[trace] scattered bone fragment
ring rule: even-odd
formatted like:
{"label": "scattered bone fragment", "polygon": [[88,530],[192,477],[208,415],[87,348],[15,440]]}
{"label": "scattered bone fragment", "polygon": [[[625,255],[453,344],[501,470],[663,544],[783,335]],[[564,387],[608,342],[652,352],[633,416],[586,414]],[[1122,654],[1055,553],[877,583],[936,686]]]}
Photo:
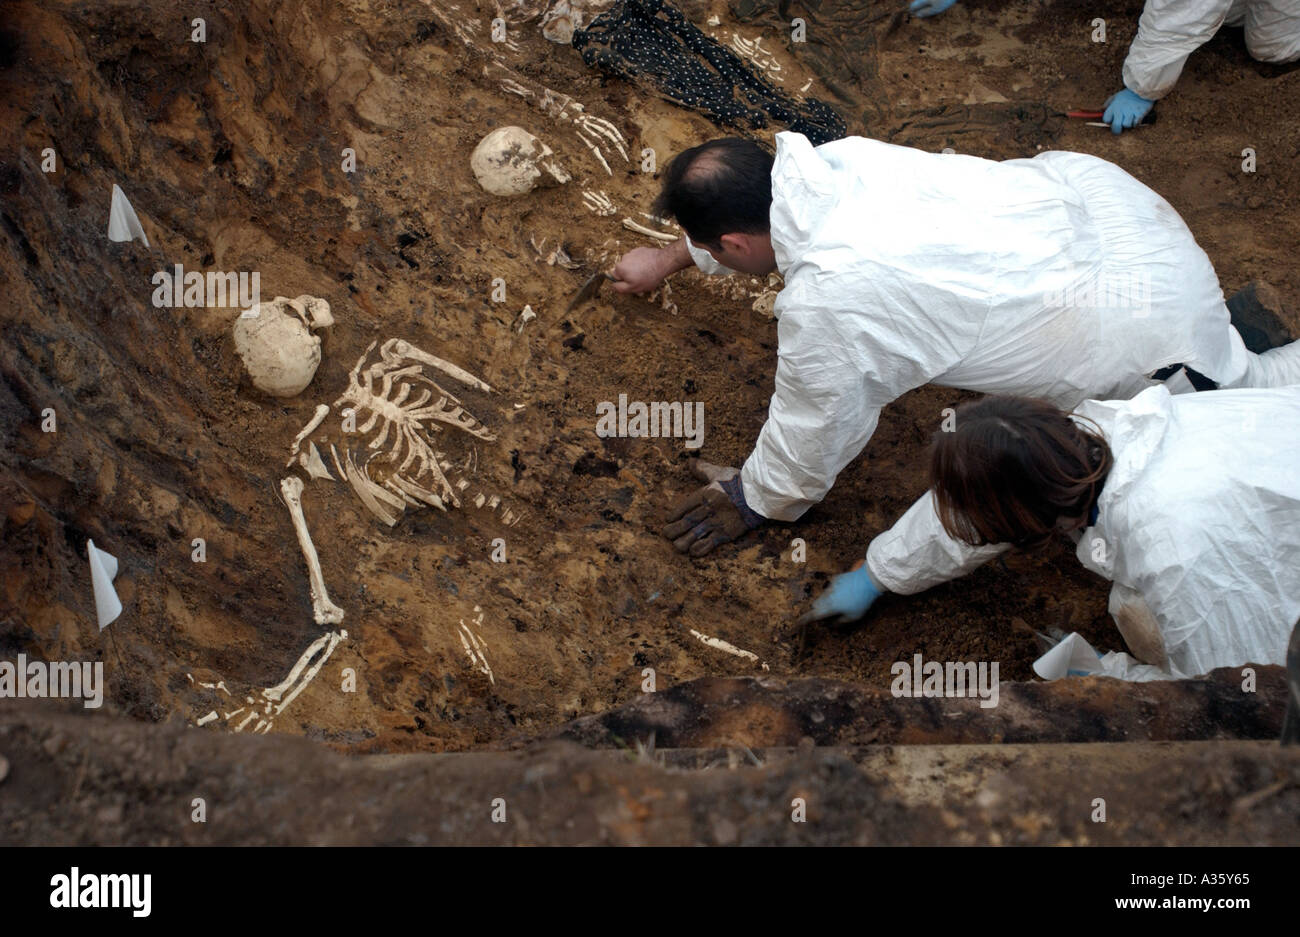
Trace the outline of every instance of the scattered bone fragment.
{"label": "scattered bone fragment", "polygon": [[739,648],[722,639],[710,637],[691,628],[690,633],[704,644],[708,646],[724,652],[759,664],[763,670],[769,670],[768,664],[760,661],[757,655],[752,652]]}
{"label": "scattered bone fragment", "polygon": [[774,54],[769,50],[762,47],[762,36],[749,40],[737,33],[732,35],[730,42],[732,49],[740,55],[748,60],[757,68],[765,72],[767,79],[782,83],[783,77],[775,73],[782,71],[780,63]]}
{"label": "scattered bone fragment", "polygon": [[765,290],[759,294],[752,305],[752,310],[767,318],[774,318],[774,305],[778,295],[777,291],[773,290]]}
{"label": "scattered bone fragment", "polygon": [[544,237],[539,243],[534,236],[530,236],[529,241],[539,260],[545,261],[549,266],[560,266],[566,269],[576,269],[581,266],[569,256],[562,242],[558,244],[548,252],[545,246],[548,239]]}
{"label": "scattered bone fragment", "polygon": [[[472,667],[487,676],[491,684],[495,685],[495,678],[486,657],[487,646],[485,641],[460,619],[458,629],[460,640]],[[484,616],[480,607],[475,605],[474,610],[478,614],[473,623],[481,627],[482,621]]]}
{"label": "scattered bone fragment", "polygon": [[625,228],[655,239],[660,241],[669,242],[674,242],[678,240],[680,236],[674,234],[657,231],[642,225],[630,218],[624,218],[622,223]]}
{"label": "scattered bone fragment", "polygon": [[678,307],[676,303],[671,300],[671,286],[666,279],[658,288],[651,292],[648,298],[651,302],[657,302],[662,311],[674,316],[678,314]]}
{"label": "scattered bone fragment", "polygon": [[516,331],[521,333],[526,324],[536,318],[536,314],[533,310],[531,306],[526,304],[518,317],[518,323]]}

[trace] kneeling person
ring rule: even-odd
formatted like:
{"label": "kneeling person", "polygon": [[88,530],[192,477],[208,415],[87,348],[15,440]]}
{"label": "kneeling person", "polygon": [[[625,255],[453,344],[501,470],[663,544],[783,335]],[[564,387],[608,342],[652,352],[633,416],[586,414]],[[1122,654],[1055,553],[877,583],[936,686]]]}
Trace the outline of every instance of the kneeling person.
{"label": "kneeling person", "polygon": [[1288,636],[1300,613],[1300,388],[1266,389],[1173,396],[1163,387],[1150,388],[1129,401],[1086,401],[1071,415],[1043,401],[1017,397],[989,397],[957,409],[955,430],[936,434],[931,457],[932,496],[919,499],[890,530],[873,539],[862,567],[835,577],[804,620],[860,617],[884,590],[908,595],[964,574],[1011,547],[1031,548],[1062,532],[1074,538],[1080,563],[1113,583],[1108,607],[1133,656],[1176,677],[1199,675],[1217,667],[1285,663]]}

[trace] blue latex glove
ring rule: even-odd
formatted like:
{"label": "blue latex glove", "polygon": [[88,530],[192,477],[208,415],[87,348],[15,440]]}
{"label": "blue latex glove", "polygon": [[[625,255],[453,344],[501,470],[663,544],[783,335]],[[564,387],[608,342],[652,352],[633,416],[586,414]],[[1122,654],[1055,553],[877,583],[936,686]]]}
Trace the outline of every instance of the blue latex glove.
{"label": "blue latex glove", "polygon": [[922,18],[932,16],[943,12],[953,6],[956,0],[913,0],[909,8],[910,13]]}
{"label": "blue latex glove", "polygon": [[1110,125],[1113,133],[1117,135],[1124,130],[1137,126],[1152,108],[1154,102],[1143,97],[1125,88],[1111,97],[1106,101],[1102,121]]}
{"label": "blue latex glove", "polygon": [[814,602],[810,611],[799,619],[799,624],[829,619],[836,624],[853,621],[862,617],[876,600],[882,595],[884,590],[876,584],[864,563],[859,568],[833,577],[829,585]]}

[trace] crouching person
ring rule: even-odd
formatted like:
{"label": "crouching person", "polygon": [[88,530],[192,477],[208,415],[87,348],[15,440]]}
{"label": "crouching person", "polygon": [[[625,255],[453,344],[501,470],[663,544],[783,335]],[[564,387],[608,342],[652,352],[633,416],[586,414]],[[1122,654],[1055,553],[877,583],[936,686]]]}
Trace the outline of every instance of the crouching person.
{"label": "crouching person", "polygon": [[1108,607],[1133,656],[1178,678],[1245,663],[1285,664],[1289,634],[1300,613],[1300,386],[1267,390],[1235,390],[1175,397],[1159,386],[1126,401],[1086,401],[1071,415],[1043,401],[1007,396],[988,397],[957,409],[954,431],[936,433],[931,455],[931,495],[916,502],[891,529],[872,540],[861,568],[836,576],[803,620],[859,618],[884,591],[911,594],[966,573],[1011,547],[1030,548],[1062,533],[1074,538],[1080,563],[1113,583]]}

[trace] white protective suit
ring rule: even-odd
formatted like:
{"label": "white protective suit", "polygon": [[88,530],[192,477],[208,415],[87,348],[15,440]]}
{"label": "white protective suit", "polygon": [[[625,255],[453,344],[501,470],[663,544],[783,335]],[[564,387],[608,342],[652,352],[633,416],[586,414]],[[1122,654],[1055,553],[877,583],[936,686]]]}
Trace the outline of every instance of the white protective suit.
{"label": "white protective suit", "polygon": [[1138,33],[1131,46],[1123,67],[1123,82],[1128,89],[1150,100],[1162,98],[1172,90],[1189,55],[1212,38],[1222,26],[1244,26],[1245,41],[1250,54],[1259,61],[1285,63],[1300,59],[1300,0],[1147,0],[1139,22]]}
{"label": "white protective suit", "polygon": [[[1300,384],[1300,342],[1285,347],[1286,359],[1249,353],[1232,325],[1212,263],[1167,201],[1114,165],[1090,155],[1055,151],[1002,163],[965,155],[935,154],[855,136],[814,147],[800,133],[780,132],[772,174],[771,240],[784,285],[773,308],[778,320],[779,358],[768,418],[740,476],[749,507],[768,519],[795,520],[826,495],[839,472],[860,453],[874,432],[882,406],[928,382],[972,391],[1040,396],[1068,410],[1087,398],[1126,398],[1155,383],[1147,375],[1179,361],[1226,386]],[[705,273],[731,273],[706,251],[687,241],[693,260]]]}
{"label": "white protective suit", "polygon": [[[1134,656],[1176,677],[1201,674],[1215,668],[1249,663],[1284,664],[1289,635],[1300,614],[1300,386],[1265,390],[1233,390],[1173,396],[1163,387],[1150,388],[1129,401],[1085,401],[1075,412],[1097,424],[1112,450],[1114,461],[1099,498],[1097,522],[1078,535],[1077,557],[1084,566],[1112,582],[1109,609]],[[947,536],[907,538],[911,554],[893,566],[893,572],[930,585],[969,571],[950,562]],[[908,526],[907,515],[894,529]]]}

